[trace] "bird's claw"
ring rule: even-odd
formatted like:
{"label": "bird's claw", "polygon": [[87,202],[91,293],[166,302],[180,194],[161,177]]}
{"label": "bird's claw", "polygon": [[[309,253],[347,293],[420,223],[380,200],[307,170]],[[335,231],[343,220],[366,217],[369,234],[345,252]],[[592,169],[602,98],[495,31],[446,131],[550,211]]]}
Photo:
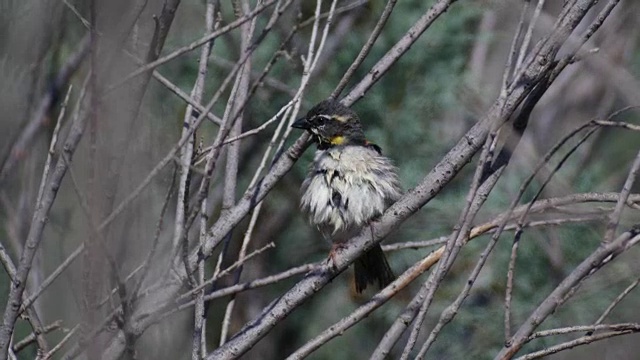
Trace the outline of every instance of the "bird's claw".
{"label": "bird's claw", "polygon": [[333,243],[330,252],[329,251],[328,261],[335,271],[337,269],[336,261],[336,257],[345,247],[346,246],[342,243]]}

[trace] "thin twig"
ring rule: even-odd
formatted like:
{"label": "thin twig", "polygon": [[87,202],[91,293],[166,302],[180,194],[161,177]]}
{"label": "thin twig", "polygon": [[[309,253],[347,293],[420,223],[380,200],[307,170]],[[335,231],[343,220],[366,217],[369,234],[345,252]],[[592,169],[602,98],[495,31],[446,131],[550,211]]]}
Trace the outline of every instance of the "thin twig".
{"label": "thin twig", "polygon": [[266,0],[261,4],[260,4],[250,13],[209,34],[189,44],[174,51],[169,54],[149,63],[139,68],[118,82],[110,86],[106,91],[108,93],[118,88],[134,78],[174,59],[183,54],[191,51],[232,30],[238,27],[244,23],[254,18],[276,2],[276,0]]}
{"label": "thin twig", "polygon": [[584,336],[574,340],[565,342],[554,346],[519,357],[515,360],[530,360],[539,358],[578,346],[592,343],[601,340],[617,336],[640,332],[639,327],[634,329],[630,329],[618,331],[613,331],[590,336]]}
{"label": "thin twig", "polygon": [[[59,130],[62,118],[60,118],[53,135],[45,163],[37,198],[37,202],[28,236],[8,294],[7,302],[0,331],[0,356],[8,353],[15,323],[19,314],[26,287],[28,275],[41,239],[48,216],[67,168],[65,161],[59,158],[51,176],[49,176],[50,168]],[[83,121],[74,122],[63,147],[63,154],[71,156],[75,150],[83,131]],[[39,347],[47,345],[39,338]],[[68,101],[69,91],[66,96]]]}
{"label": "thin twig", "polygon": [[321,346],[326,344],[330,340],[340,335],[345,331],[366,317],[372,312],[384,304],[390,299],[407,286],[415,279],[429,269],[435,262],[438,257],[444,252],[444,248],[439,248],[428,255],[408,269],[390,284],[375,295],[371,299],[347,316],[332,325],[313,339],[309,341],[293,353],[287,357],[287,360],[295,360],[305,358]]}
{"label": "thin twig", "polygon": [[369,53],[375,42],[379,36],[393,10],[397,0],[388,0],[382,13],[368,39],[360,51],[353,63],[349,67],[330,96],[332,98],[337,99],[346,86],[348,82]]}
{"label": "thin twig", "polygon": [[640,237],[638,233],[640,229],[631,229],[622,234],[615,240],[607,243],[603,243],[590,255],[583,260],[547,297],[531,314],[500,352],[496,355],[495,359],[508,359],[514,356],[522,347],[538,325],[545,320],[548,315],[555,311],[567,293],[585,278],[600,268],[605,264],[611,261],[615,256],[628,249],[627,245],[631,243],[635,243]]}
{"label": "thin twig", "polygon": [[520,51],[514,68],[517,72],[521,67],[523,62],[526,55],[527,50],[530,44],[533,31],[537,22],[537,20],[545,4],[545,0],[538,0],[534,13],[532,17],[529,22],[529,25],[520,47]]}
{"label": "thin twig", "polygon": [[[279,48],[267,63],[263,69],[262,73],[260,73],[249,91],[243,104],[236,109],[238,113],[244,110],[248,103],[248,101],[267,78],[268,74],[276,63],[285,53],[286,47],[300,28],[299,26],[295,26],[289,33],[281,43]],[[244,138],[253,135],[257,134],[267,128],[271,124],[275,122],[279,117],[275,116],[270,119],[261,125],[236,136],[230,137],[223,142],[221,146]],[[297,91],[291,91],[291,97],[296,98]],[[205,152],[210,151],[211,147],[202,151]]]}
{"label": "thin twig", "polygon": [[[261,87],[265,85],[273,89],[281,92],[290,96],[291,97],[295,96],[295,90],[289,87],[289,85],[271,76],[264,76],[255,71],[250,75],[254,79],[263,78],[259,83]],[[230,69],[234,66],[234,62],[221,57],[215,54],[210,55],[210,60],[215,64],[226,69]],[[288,53],[283,51],[280,54],[284,55]],[[274,52],[275,56],[278,52]]]}
{"label": "thin twig", "polygon": [[48,90],[42,97],[33,116],[29,121],[15,140],[7,154],[3,154],[0,164],[0,184],[2,184],[13,168],[25,154],[32,148],[31,143],[38,132],[45,128],[48,122],[48,115],[52,110],[59,97],[85,58],[89,50],[89,37],[85,36],[79,43],[75,50],[61,67]]}
{"label": "thin twig", "polygon": [[[311,263],[292,268],[277,274],[227,287],[210,293],[205,296],[205,301],[209,301],[227,296],[233,295],[245,291],[258,288],[277,283],[288,278],[315,270],[320,267],[320,263]],[[159,311],[164,311],[153,319],[154,320],[144,325],[150,326],[159,322],[165,318],[179,312],[189,308],[195,306],[195,300],[191,300],[166,310],[164,306],[162,309],[155,308],[150,310],[148,314],[156,313]],[[184,293],[180,298],[186,297]]]}
{"label": "thin twig", "polygon": [[[78,256],[84,251],[84,242],[57,268],[49,275],[29,297],[24,301],[20,311],[22,312],[26,308],[30,306],[53,282],[73,261]],[[84,101],[88,84],[89,76],[87,75],[85,79],[72,114],[72,122],[75,123],[79,120],[82,102]],[[50,154],[52,150],[50,146]]]}
{"label": "thin twig", "polygon": [[[511,336],[511,302],[513,287],[515,264],[517,256],[517,252],[519,241],[523,231],[522,225],[527,214],[526,210],[520,217],[517,230],[513,240],[507,274],[507,285],[505,289],[505,314],[504,318],[505,334],[505,343],[508,342]],[[533,201],[537,200],[553,177],[571,155],[597,130],[592,128],[569,150],[548,175],[534,196]],[[556,150],[559,150],[560,146],[554,146],[552,150],[548,152],[536,168],[533,174],[528,177],[521,188],[517,197],[519,199],[524,195],[524,191],[534,178],[537,172],[542,168],[542,164],[549,160]],[[566,139],[562,139],[559,143],[564,143]],[[569,135],[577,134],[573,132]]]}
{"label": "thin twig", "polygon": [[[345,5],[341,7],[336,7],[334,14],[336,15],[344,13],[367,4],[371,0],[359,0],[357,1],[353,1],[352,3]],[[317,18],[314,12],[314,15],[300,23],[300,27],[305,27],[313,25]],[[327,11],[320,14],[319,18],[320,20],[325,19],[329,17],[332,11]]]}
{"label": "thin twig", "polygon": [[131,299],[130,301],[132,304],[136,302],[140,295],[140,290],[143,283],[146,279],[151,268],[152,260],[154,259],[157,249],[164,222],[164,217],[169,205],[169,201],[174,191],[176,182],[178,168],[176,167],[171,177],[171,182],[164,200],[158,220],[151,248],[146,258],[143,262],[140,269],[141,273],[137,283],[133,285],[131,293]]}
{"label": "thin twig", "polygon": [[513,73],[517,70],[515,62],[516,58],[517,48],[524,26],[524,22],[529,5],[529,1],[523,2],[519,20],[517,27],[516,32],[513,37],[511,44],[510,49],[505,68],[503,74],[501,90],[501,97],[504,97],[506,95],[509,83],[513,80]]}
{"label": "thin twig", "polygon": [[[196,295],[196,305],[194,311],[194,325],[192,337],[192,360],[198,360],[203,359],[206,355],[206,317],[203,297],[205,292],[202,291]],[[189,231],[184,226],[184,222],[188,209],[188,189],[191,175],[189,166],[195,163],[195,157],[193,157],[193,142],[189,148],[183,148],[182,165],[182,171],[189,174],[189,179],[185,178],[184,182],[186,189],[181,189],[183,197],[179,200],[180,206],[180,231]],[[208,61],[213,45],[213,40],[202,48],[199,64],[198,76],[194,85],[192,92],[199,100],[202,96],[204,89],[204,82],[208,67]],[[219,26],[219,22],[215,22],[216,10],[220,8],[219,0],[208,0],[206,4],[205,21],[205,35],[211,33]],[[200,235],[200,243],[206,231],[206,224],[208,220],[207,211],[207,202],[205,198],[202,204],[202,212]],[[204,282],[205,271],[204,266],[204,260],[198,264],[198,278],[195,280],[199,283]],[[185,124],[189,124],[193,119],[185,117]],[[188,241],[185,237],[185,244],[188,249]],[[195,142],[195,135],[191,141]],[[181,234],[176,239],[182,236]]]}
{"label": "thin twig", "polygon": [[[464,300],[465,300],[496,243],[497,239],[492,238],[485,248],[465,284],[463,289],[454,302],[447,307],[442,313],[438,322],[421,348],[415,359],[425,359],[426,353],[437,337],[444,326],[449,323],[453,319]],[[469,208],[467,218],[462,225],[464,232],[460,232],[456,241],[456,247],[459,248],[468,242],[468,238],[470,231],[466,230],[482,205],[504,171],[504,166],[489,176],[473,194],[473,202],[468,205]],[[476,176],[481,176],[484,161],[479,161],[478,163]],[[446,259],[449,263],[446,265],[450,268],[453,263],[453,259]],[[454,257],[459,250],[457,249],[449,256]],[[428,296],[434,296],[429,293]]]}
{"label": "thin twig", "polygon": [[435,20],[445,12],[457,0],[439,0],[419,19],[416,22],[406,33],[376,64],[368,73],[341,101],[346,105],[351,105],[364,96],[365,92],[379,80],[389,69],[411,46],[420,36],[423,32],[431,26]]}
{"label": "thin twig", "polygon": [[382,245],[383,251],[394,251],[406,249],[418,249],[431,246],[440,245],[447,242],[448,236],[443,236],[436,239],[423,241],[413,241],[399,242],[390,244]]}
{"label": "thin twig", "polygon": [[205,107],[183,91],[177,86],[171,82],[157,71],[154,71],[152,75],[158,81],[168,89],[185,101],[188,105],[193,107],[200,113],[206,113],[206,117],[214,123],[218,125],[222,124],[222,120],[214,114],[210,112],[205,112]]}
{"label": "thin twig", "polygon": [[[604,320],[619,303],[636,287],[640,284],[640,278],[638,278],[633,282],[618,295],[605,310],[594,323],[594,327],[600,325]],[[585,335],[592,335],[592,332],[599,329],[588,330],[590,331]]]}
{"label": "thin twig", "polygon": [[[236,193],[238,178],[238,170],[240,158],[240,142],[234,142],[227,147],[227,161],[225,171],[225,180],[223,188],[223,211],[226,211],[234,206],[236,202]],[[236,115],[237,119],[228,136],[237,136],[241,133],[242,127],[242,120],[244,113],[242,107],[249,99],[249,85],[252,61],[248,60],[243,67],[238,75],[237,81],[239,82],[237,95],[231,99],[229,106]],[[231,318],[235,304],[235,298],[231,298],[225,309],[221,327],[220,344],[223,344],[226,340],[228,335],[231,322]],[[241,51],[245,52],[249,51],[250,40],[253,35],[256,23],[255,19],[250,24],[244,24],[241,28]],[[246,238],[242,243],[238,258],[239,262],[245,259],[248,242]],[[200,240],[200,247],[204,246],[206,239],[207,224],[203,222]],[[242,13],[249,13],[249,5],[247,1],[242,0]],[[236,271],[234,282],[238,283],[241,275],[242,265]],[[222,262],[224,255],[224,250],[220,255],[218,265]],[[201,291],[200,301],[204,304],[204,291]],[[231,238],[232,234],[231,232],[225,236],[227,243]],[[204,278],[199,284],[204,284]],[[207,353],[202,353],[203,359]],[[279,2],[276,6],[276,9],[280,6]]]}
{"label": "thin twig", "polygon": [[47,353],[44,355],[43,360],[47,360],[52,358],[53,355],[63,347],[76,332],[79,329],[80,325],[76,325],[73,329],[68,332],[62,340]]}
{"label": "thin twig", "polygon": [[639,170],[640,170],[640,150],[639,150],[629,172],[620,194],[620,197],[614,211],[611,213],[603,239],[604,242],[609,242],[613,239],[621,217],[623,209],[631,192],[634,183]]}
{"label": "thin twig", "polygon": [[[34,332],[34,338],[37,342],[38,346],[38,354],[42,354],[48,351],[47,341],[42,334],[48,332],[46,328],[41,328],[39,317],[34,308],[32,309],[33,301],[28,304],[29,295],[26,290],[23,294],[23,302],[19,314],[26,309],[27,315],[26,317],[31,325]],[[65,116],[66,110],[72,89],[70,85],[61,107],[57,121],[52,136],[45,165],[45,170],[50,167],[53,156],[55,156],[55,150],[59,133]],[[4,250],[0,254],[3,264],[9,275],[11,280],[15,282],[16,269],[7,254],[5,259]],[[43,188],[41,184],[37,197],[36,203],[42,202]],[[44,184],[48,170],[44,171],[42,184]],[[18,352],[17,348],[17,344],[14,348],[14,352]],[[13,271],[8,270],[13,267]]]}
{"label": "thin twig", "polygon": [[[299,88],[293,101],[292,110],[289,114],[288,126],[286,127],[278,145],[272,163],[276,161],[284,151],[284,145],[286,140],[294,129],[290,126],[296,119],[300,109],[303,95],[311,79],[311,75],[316,69],[320,56],[325,48],[326,41],[328,37],[329,30],[334,18],[337,1],[333,0],[331,3],[329,14],[321,35],[317,50],[314,50],[319,21],[319,10],[314,14],[318,21],[314,21],[314,26],[312,30],[311,38],[313,46],[309,46],[306,57],[302,59],[304,65],[303,74],[301,79]],[[284,122],[279,125],[278,134],[284,125]],[[274,135],[273,139],[277,139]]]}
{"label": "thin twig", "polygon": [[[552,147],[536,166],[533,172],[522,184],[516,199],[520,199],[524,195],[524,191],[533,180],[535,176],[550,159],[568,140],[584,129],[591,128],[588,132],[564,157],[547,177],[544,183],[535,195],[534,200],[538,198],[542,193],[542,191],[550,181],[553,175],[562,165],[566,160],[582,143],[588,139],[595,129],[590,127],[596,126],[614,124],[614,122],[601,122],[591,121],[576,128],[560,140],[557,144]],[[505,329],[505,341],[508,342],[511,336],[510,325],[510,310],[511,290],[513,286],[513,274],[518,241],[519,236],[516,235],[513,245],[510,260],[505,293],[505,315],[504,319]],[[516,233],[518,235],[521,231],[521,226],[524,222],[525,217],[529,211],[529,207],[520,216]],[[613,118],[626,109],[622,109],[611,114],[608,119]],[[511,210],[516,203],[513,202]],[[529,206],[533,203],[530,201]],[[497,231],[500,233],[502,229]]]}
{"label": "thin twig", "polygon": [[[228,136],[231,128],[240,115],[239,113],[248,102],[248,98],[236,113],[232,114],[226,110],[232,110],[227,106],[223,118],[225,126],[220,129],[209,151],[206,156],[205,175],[202,180],[196,197],[194,209],[191,213],[187,222],[187,228],[194,221],[203,200],[208,193],[208,186],[224,141]],[[292,3],[292,0],[287,0],[283,5],[276,8],[269,21],[256,40],[244,51],[242,56],[231,71],[224,80],[222,84],[214,95],[209,105],[212,106],[238,72],[253,53],[253,52],[274,26],[278,17],[282,15],[283,11]],[[211,242],[209,237],[204,247],[206,249]],[[211,256],[205,251],[205,257]],[[211,249],[215,248],[219,242],[217,242]],[[237,81],[234,85],[234,90],[236,87]],[[227,231],[223,236],[228,233]]]}
{"label": "thin twig", "polygon": [[[239,259],[235,262],[223,270],[214,275],[213,277],[202,283],[198,286],[179,296],[177,299],[178,300],[182,299],[194,294],[203,289],[207,286],[215,282],[225,276],[229,274],[234,270],[240,267],[245,264],[254,257],[270,249],[275,248],[275,242],[270,242],[264,246],[250,253]],[[231,286],[235,286],[235,284]]]}
{"label": "thin twig", "polygon": [[[392,244],[382,245],[382,249],[386,252],[410,249],[414,250],[446,243],[448,236],[442,236],[442,237],[430,240],[420,241],[414,241],[400,242]],[[533,221],[528,221],[522,225],[525,227],[541,227],[566,224],[567,223],[578,223],[592,221],[599,221],[603,219],[602,215],[593,215],[587,216],[569,218],[553,219]],[[492,221],[473,227],[470,232],[469,240],[479,236],[495,232],[497,226],[494,221]],[[519,226],[518,224],[509,224],[505,226],[504,231],[516,230]]]}
{"label": "thin twig", "polygon": [[[180,150],[180,175],[178,185],[178,189],[176,209],[176,214],[174,220],[174,225],[173,246],[177,247],[185,231],[185,217],[188,209],[189,191],[191,176],[190,165],[192,164],[196,133],[194,131]],[[191,96],[195,102],[200,102],[203,94],[208,67],[208,58],[214,43],[212,40],[205,43],[201,50],[199,61],[198,72],[191,91]],[[182,128],[181,126],[182,137],[191,132],[191,127],[195,125],[197,119],[193,117],[192,108],[189,104],[186,109]],[[205,37],[213,32],[215,9],[209,9],[215,5],[208,2],[205,19]]]}
{"label": "thin twig", "polygon": [[[104,237],[99,234],[97,226],[91,214],[87,198],[81,191],[78,181],[70,162],[61,153],[61,158],[67,162],[69,174],[73,190],[77,197],[81,208],[86,218],[90,228],[91,235],[90,239],[96,243],[90,243],[88,239],[84,241],[85,248],[97,245],[107,261],[111,273],[111,277],[116,284],[116,288],[120,307],[123,316],[115,318],[118,325],[125,333],[126,341],[133,341],[127,344],[128,349],[134,347],[133,338],[128,330],[127,322],[131,320],[131,309],[127,293],[126,280],[121,279],[119,264],[111,253],[109,248],[106,243]],[[97,305],[97,303],[92,303],[91,306]]]}
{"label": "thin twig", "polygon": [[[509,162],[513,152],[517,147],[521,137],[527,126],[531,112],[548,87],[548,82],[542,80],[528,95],[518,115],[512,122],[513,134],[508,137],[505,146],[499,153],[495,154],[501,122],[496,120],[491,126],[491,131],[487,137],[478,162],[471,186],[467,196],[466,203],[443,255],[443,261],[439,262],[438,268],[424,285],[426,295],[415,318],[411,332],[401,358],[407,359],[417,339],[421,326],[436,290],[451,267],[463,245],[467,243],[471,227],[471,223]],[[493,236],[478,260],[463,289],[454,302],[443,311],[438,322],[421,348],[415,359],[424,359],[429,348],[441,331],[455,316],[459,308],[468,295],[475,281],[497,241],[497,236]],[[506,94],[504,100],[502,107],[506,106]]]}
{"label": "thin twig", "polygon": [[37,337],[42,335],[47,334],[60,328],[63,321],[59,320],[45,326],[41,329],[41,333],[32,333],[27,336],[23,339],[13,344],[12,349],[14,353],[18,353],[25,348],[31,344],[37,341]]}
{"label": "thin twig", "polygon": [[[278,112],[274,117],[277,117],[284,112],[283,120],[289,116],[289,124],[293,122],[298,111],[301,97],[308,83],[322,48],[327,35],[329,26],[331,21],[331,17],[328,18],[318,49],[318,55],[313,55],[316,53],[314,49],[316,39],[318,25],[316,24],[312,31],[309,50],[305,62],[305,66],[299,88],[295,97]],[[215,229],[215,223],[210,232],[206,245],[202,248],[202,252],[205,256],[209,256],[213,249],[222,241],[223,237],[216,238],[212,237]],[[265,151],[261,164],[255,174],[251,183],[255,184],[249,188],[254,189],[258,184],[259,175],[268,157],[273,146],[270,144],[267,151]],[[282,121],[272,139],[272,143],[274,142],[285,122]],[[282,138],[281,145],[282,145],[291,128],[288,128]],[[316,18],[319,22],[319,9],[316,12]],[[335,9],[335,0],[332,4],[333,11]],[[292,106],[294,111],[290,111]],[[215,151],[217,147],[212,148]],[[259,199],[255,204],[259,203]],[[228,234],[228,231],[223,234]]]}
{"label": "thin twig", "polygon": [[[481,180],[482,173],[486,163],[490,162],[490,150],[493,144],[493,140],[491,136],[487,136],[478,163],[476,167],[471,185],[465,200],[465,205],[459,216],[456,224],[444,247],[441,257],[442,261],[438,261],[438,267],[432,272],[419,291],[421,301],[417,312],[411,312],[413,324],[407,341],[403,349],[400,359],[407,360],[416,343],[427,312],[431,304],[437,288],[447,273],[465,241],[471,226],[471,222],[486,199],[488,194],[497,180],[497,176],[491,181],[485,181],[484,191],[480,190]],[[386,349],[383,347],[378,347],[371,357],[377,360]]]}
{"label": "thin twig", "polygon": [[529,336],[528,341],[531,341],[543,337],[561,335],[570,333],[588,331],[587,336],[591,334],[596,331],[607,330],[620,331],[627,330],[631,329],[632,330],[640,331],[640,324],[636,323],[621,323],[619,324],[599,324],[576,326],[546,330],[539,331]]}

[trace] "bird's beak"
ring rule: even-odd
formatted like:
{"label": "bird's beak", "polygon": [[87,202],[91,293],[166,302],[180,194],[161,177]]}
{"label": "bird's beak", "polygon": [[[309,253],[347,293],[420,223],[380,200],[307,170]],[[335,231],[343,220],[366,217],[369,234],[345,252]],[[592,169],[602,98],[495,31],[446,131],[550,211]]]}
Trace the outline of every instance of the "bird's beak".
{"label": "bird's beak", "polygon": [[311,127],[311,125],[309,121],[305,118],[301,118],[297,120],[291,125],[291,127],[296,128],[307,130]]}

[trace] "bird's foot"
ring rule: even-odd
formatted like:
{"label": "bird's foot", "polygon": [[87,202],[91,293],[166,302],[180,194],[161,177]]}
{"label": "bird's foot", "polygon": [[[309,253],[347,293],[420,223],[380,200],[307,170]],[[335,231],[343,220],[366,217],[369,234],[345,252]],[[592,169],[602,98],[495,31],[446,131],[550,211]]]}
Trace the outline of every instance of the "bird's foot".
{"label": "bird's foot", "polygon": [[336,256],[345,248],[345,244],[341,243],[333,243],[330,250],[328,260],[329,261],[331,266],[335,269],[337,269],[336,262]]}

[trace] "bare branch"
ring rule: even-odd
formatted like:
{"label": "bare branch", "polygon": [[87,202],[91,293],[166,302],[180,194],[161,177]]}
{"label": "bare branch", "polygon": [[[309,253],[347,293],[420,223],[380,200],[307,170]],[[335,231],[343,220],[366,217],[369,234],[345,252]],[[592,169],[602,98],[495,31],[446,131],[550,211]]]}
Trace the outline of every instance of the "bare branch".
{"label": "bare branch", "polygon": [[398,0],[388,0],[382,13],[367,41],[354,61],[347,70],[338,84],[330,96],[333,98],[337,98],[344,89],[355,72],[364,60],[370,51],[385,25],[397,1]]}
{"label": "bare branch", "polygon": [[29,151],[33,139],[36,134],[45,127],[47,120],[47,116],[51,111],[64,89],[68,84],[71,78],[75,73],[86,56],[89,50],[89,37],[87,34],[80,42],[76,50],[70,55],[65,63],[61,68],[48,91],[43,96],[33,117],[18,136],[7,154],[3,155],[2,162],[0,165],[0,185],[5,179],[19,160],[25,156]]}
{"label": "bare branch", "polygon": [[457,0],[439,0],[426,12],[386,54],[383,58],[379,60],[373,68],[368,73],[341,101],[346,105],[351,105],[364,96],[365,92],[379,80],[389,69],[410,47],[420,36],[426,29],[430,27],[437,18],[445,12]]}
{"label": "bare branch", "polygon": [[14,353],[18,353],[25,348],[33,343],[37,341],[37,337],[41,336],[41,335],[50,333],[60,328],[62,323],[60,320],[58,320],[40,329],[41,333],[32,333],[27,336],[23,339],[13,344],[12,349]]}
{"label": "bare branch", "polygon": [[613,239],[621,217],[623,209],[626,203],[639,170],[640,170],[640,149],[632,165],[627,178],[623,186],[619,200],[616,205],[615,210],[611,213],[610,217],[603,240],[605,242],[609,242]]}
{"label": "bare branch", "polygon": [[536,359],[578,346],[592,343],[601,340],[622,335],[639,332],[638,326],[633,328],[625,330],[608,332],[590,336],[584,336],[577,339],[559,344],[540,351],[530,353],[521,357],[518,357],[517,360],[527,360]]}
{"label": "bare branch", "polygon": [[620,324],[599,324],[567,327],[540,331],[533,334],[529,337],[528,342],[538,338],[572,333],[575,332],[579,332],[588,331],[588,335],[591,335],[594,331],[609,330],[618,331],[631,330],[640,331],[640,324],[634,323],[624,323]]}
{"label": "bare branch", "polygon": [[[117,83],[109,87],[108,92],[120,87],[130,80],[178,57],[183,54],[191,51],[232,30],[238,27],[244,23],[252,19],[258,15],[276,2],[276,0],[267,0],[256,7],[252,12],[217,30],[193,42],[188,45],[178,49],[163,57],[156,60],[152,61],[133,72]],[[159,55],[159,51],[155,52]],[[179,0],[173,0],[176,1],[179,3]]]}
{"label": "bare branch", "polygon": [[627,244],[636,242],[640,236],[637,229],[634,228],[623,233],[616,239],[608,243],[604,243],[599,247],[589,256],[582,261],[552,292],[531,314],[525,322],[511,338],[510,340],[496,356],[495,359],[507,359],[513,357],[522,347],[538,325],[542,323],[557,307],[561,302],[564,297],[572,288],[586,277],[606,263],[613,257],[625,250]]}
{"label": "bare branch", "polygon": [[[619,294],[605,310],[595,322],[593,326],[599,326],[610,313],[629,293],[636,287],[640,284],[640,278],[638,278],[633,282]],[[597,329],[590,330],[586,335],[592,335],[593,331],[599,330]]]}
{"label": "bare branch", "polygon": [[[8,353],[9,346],[18,314],[22,304],[21,300],[24,292],[29,272],[31,268],[33,259],[39,246],[49,213],[58,192],[62,180],[67,170],[67,163],[61,156],[57,161],[50,178],[48,175],[49,171],[48,165],[45,167],[41,182],[39,200],[36,206],[28,236],[16,271],[16,275],[9,292],[8,302],[4,312],[2,324],[0,328],[0,357]],[[71,159],[84,131],[85,117],[78,117],[73,123],[65,142],[63,149],[63,156]]]}
{"label": "bare branch", "polygon": [[54,354],[62,348],[77,331],[80,325],[76,325],[72,330],[68,331],[68,332],[62,340],[53,348],[47,353],[44,355],[43,360],[46,360],[51,359]]}

